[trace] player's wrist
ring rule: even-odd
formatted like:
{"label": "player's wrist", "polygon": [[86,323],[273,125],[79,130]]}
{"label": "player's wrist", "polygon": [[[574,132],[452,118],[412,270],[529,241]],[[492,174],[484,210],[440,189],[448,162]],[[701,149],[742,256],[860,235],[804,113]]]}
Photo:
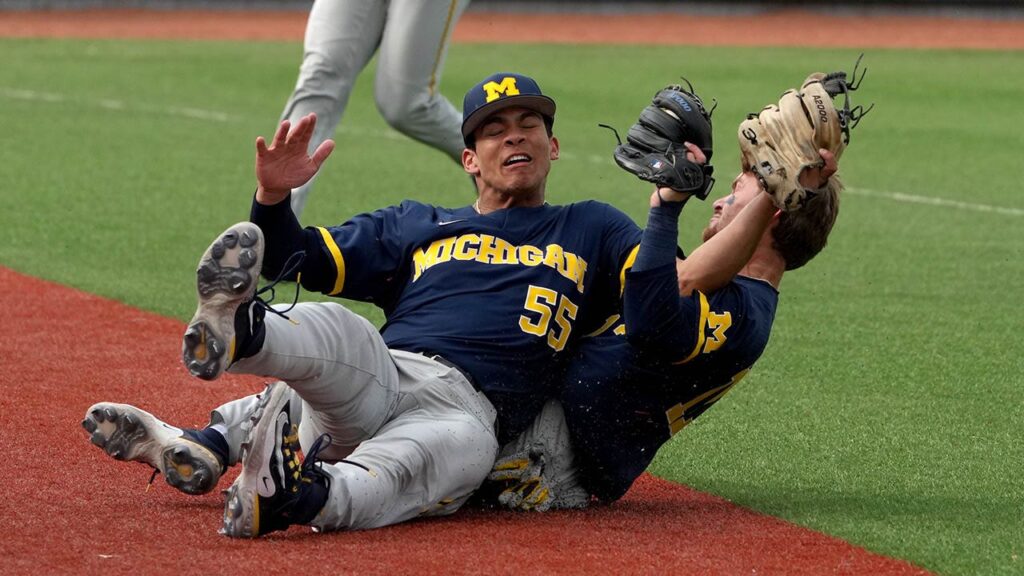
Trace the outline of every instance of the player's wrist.
{"label": "player's wrist", "polygon": [[657,187],[652,195],[650,205],[652,208],[667,204],[681,204],[686,202],[693,194],[679,192],[670,188],[664,187]]}
{"label": "player's wrist", "polygon": [[256,201],[260,204],[268,206],[275,205],[281,202],[287,198],[291,191],[290,189],[268,189],[261,184],[258,185],[255,197]]}

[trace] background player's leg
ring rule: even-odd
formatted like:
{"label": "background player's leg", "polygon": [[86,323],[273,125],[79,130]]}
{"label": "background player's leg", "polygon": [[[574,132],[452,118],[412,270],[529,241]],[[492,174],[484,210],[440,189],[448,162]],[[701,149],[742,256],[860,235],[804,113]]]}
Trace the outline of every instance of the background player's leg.
{"label": "background player's leg", "polygon": [[461,155],[464,145],[461,133],[461,112],[441,94],[440,85],[451,34],[457,21],[468,4],[468,0],[394,0],[390,3],[386,24],[380,45],[375,83],[375,96],[378,108],[387,122],[397,130],[415,139],[445,152],[457,162],[461,162]]}
{"label": "background player's leg", "polygon": [[[343,114],[356,78],[372,57],[380,42],[387,2],[358,0],[317,0],[311,8],[305,35],[303,59],[294,91],[285,106],[282,117],[293,122],[313,111],[318,119],[309,149],[311,153],[321,143],[332,136]],[[300,217],[315,178],[292,192],[291,203],[296,216]]]}

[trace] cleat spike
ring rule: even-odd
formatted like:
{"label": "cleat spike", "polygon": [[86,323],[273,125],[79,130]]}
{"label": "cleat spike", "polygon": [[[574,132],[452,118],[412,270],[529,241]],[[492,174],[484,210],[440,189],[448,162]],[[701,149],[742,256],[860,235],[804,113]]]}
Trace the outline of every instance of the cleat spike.
{"label": "cleat spike", "polygon": [[215,339],[208,340],[208,350],[210,357],[215,358],[219,358],[224,354],[225,350],[224,346],[219,340]]}
{"label": "cleat spike", "polygon": [[258,243],[259,239],[257,234],[250,230],[246,230],[241,233],[239,241],[240,245],[245,248],[250,248],[254,246]]}
{"label": "cleat spike", "polygon": [[251,268],[257,261],[257,257],[254,251],[250,249],[243,249],[239,254],[238,262],[240,267],[247,269]]}

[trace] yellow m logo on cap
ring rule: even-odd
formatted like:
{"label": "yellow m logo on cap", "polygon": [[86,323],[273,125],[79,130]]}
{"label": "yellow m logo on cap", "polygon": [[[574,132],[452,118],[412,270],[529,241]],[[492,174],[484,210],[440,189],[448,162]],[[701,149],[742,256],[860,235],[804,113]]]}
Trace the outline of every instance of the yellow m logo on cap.
{"label": "yellow m logo on cap", "polygon": [[520,93],[516,85],[516,79],[513,77],[504,77],[500,84],[493,81],[484,84],[483,89],[487,92],[486,102],[491,102],[501,97],[501,95],[510,96],[519,95]]}

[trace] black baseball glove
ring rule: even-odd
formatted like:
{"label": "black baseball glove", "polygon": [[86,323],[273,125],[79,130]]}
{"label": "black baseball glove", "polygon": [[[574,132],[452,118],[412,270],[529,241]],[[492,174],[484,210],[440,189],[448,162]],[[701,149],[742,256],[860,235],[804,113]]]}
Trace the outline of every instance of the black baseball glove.
{"label": "black baseball glove", "polygon": [[[614,152],[614,159],[619,166],[643,180],[703,199],[707,196],[713,183],[713,168],[710,164],[712,153],[712,135],[711,114],[707,112],[701,99],[692,90],[692,85],[689,90],[677,85],[670,85],[659,91],[654,97],[651,104],[642,111],[637,122],[628,130],[626,143],[619,143]],[[708,159],[704,166],[687,160],[684,142],[689,142],[699,147]]]}

